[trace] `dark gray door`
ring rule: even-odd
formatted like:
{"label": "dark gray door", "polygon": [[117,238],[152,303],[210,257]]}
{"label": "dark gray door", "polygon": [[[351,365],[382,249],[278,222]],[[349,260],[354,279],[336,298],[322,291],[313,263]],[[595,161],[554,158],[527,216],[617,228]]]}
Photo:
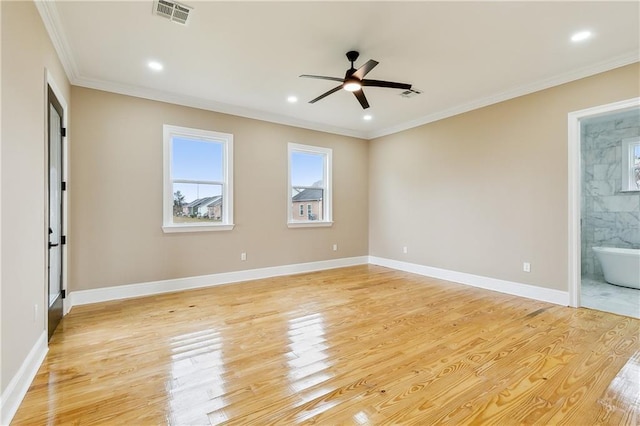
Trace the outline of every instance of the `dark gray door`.
{"label": "dark gray door", "polygon": [[48,150],[49,154],[48,169],[49,186],[48,191],[48,215],[49,219],[48,242],[48,337],[51,338],[63,315],[62,293],[62,280],[63,268],[62,258],[63,252],[62,247],[63,243],[62,200],[62,174],[63,125],[63,108],[50,87],[48,93]]}

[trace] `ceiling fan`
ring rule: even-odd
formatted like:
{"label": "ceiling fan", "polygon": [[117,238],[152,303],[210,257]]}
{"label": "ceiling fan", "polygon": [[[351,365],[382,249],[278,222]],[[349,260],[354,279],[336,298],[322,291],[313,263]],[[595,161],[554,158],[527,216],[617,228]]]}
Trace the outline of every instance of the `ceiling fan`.
{"label": "ceiling fan", "polygon": [[369,108],[369,104],[362,89],[365,86],[391,88],[407,90],[411,89],[412,85],[408,84],[378,80],[364,79],[365,75],[369,73],[374,67],[378,65],[378,61],[370,60],[356,70],[353,65],[360,53],[356,51],[350,51],[346,53],[347,58],[351,63],[351,68],[347,70],[344,78],[312,75],[300,75],[300,77],[336,81],[342,82],[340,85],[326,92],[309,102],[312,104],[341,89],[352,92],[360,103],[363,109]]}

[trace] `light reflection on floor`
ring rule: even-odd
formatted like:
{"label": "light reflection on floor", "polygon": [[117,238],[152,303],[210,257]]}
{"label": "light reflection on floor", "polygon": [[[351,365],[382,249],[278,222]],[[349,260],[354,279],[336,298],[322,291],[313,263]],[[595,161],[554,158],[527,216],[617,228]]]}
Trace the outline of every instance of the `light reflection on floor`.
{"label": "light reflection on floor", "polygon": [[611,383],[604,396],[603,400],[608,400],[609,406],[619,409],[625,410],[629,407],[634,407],[636,418],[640,418],[640,351],[630,358]]}
{"label": "light reflection on floor", "polygon": [[[223,355],[223,339],[219,332],[214,330],[206,330],[186,334],[171,338],[170,345],[172,353],[171,374],[171,379],[167,385],[170,395],[169,401],[170,423],[175,424],[201,424],[210,422],[206,415],[194,417],[194,413],[209,413],[217,410],[218,422],[227,421],[221,409],[227,405],[224,395],[226,391],[224,375],[226,371]],[[200,406],[203,410],[193,410],[193,406]]]}
{"label": "light reflection on floor", "polygon": [[[326,351],[330,347],[326,344],[324,320],[323,315],[315,313],[289,320],[288,338],[290,342],[288,346],[296,358],[288,359],[287,363],[289,368],[288,377],[291,389],[301,397],[301,401],[298,405],[302,405],[315,400],[331,392],[331,389],[316,388],[317,386],[333,378],[334,374],[329,371],[332,364],[326,361],[329,357]],[[303,421],[313,416],[323,412],[337,405],[338,401],[325,402],[296,414],[296,421]]]}

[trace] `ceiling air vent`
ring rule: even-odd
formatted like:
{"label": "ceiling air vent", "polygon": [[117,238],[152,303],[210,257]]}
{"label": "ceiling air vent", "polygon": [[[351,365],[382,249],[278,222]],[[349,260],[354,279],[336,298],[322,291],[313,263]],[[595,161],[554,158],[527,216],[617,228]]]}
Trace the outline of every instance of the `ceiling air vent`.
{"label": "ceiling air vent", "polygon": [[192,9],[191,7],[175,2],[170,1],[166,0],[155,0],[154,3],[154,13],[158,15],[166,18],[174,22],[182,24],[186,24],[189,16],[189,14]]}
{"label": "ceiling air vent", "polygon": [[423,91],[416,89],[409,89],[400,93],[400,96],[407,98],[411,98],[423,93]]}

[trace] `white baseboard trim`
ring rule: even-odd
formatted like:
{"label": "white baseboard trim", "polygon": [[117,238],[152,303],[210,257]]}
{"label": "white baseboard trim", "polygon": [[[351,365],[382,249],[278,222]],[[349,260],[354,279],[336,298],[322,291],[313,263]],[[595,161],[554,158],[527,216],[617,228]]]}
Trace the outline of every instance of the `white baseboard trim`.
{"label": "white baseboard trim", "polygon": [[370,263],[420,275],[441,279],[485,289],[565,306],[569,306],[569,296],[568,292],[454,271],[373,256],[355,257],[287,265],[183,278],[76,291],[70,293],[71,307],[80,305],[152,295],[240,282],[286,275],[324,270]]}
{"label": "white baseboard trim", "polygon": [[368,256],[354,257],[312,262],[254,269],[192,277],[108,287],[96,289],[75,291],[70,293],[71,307],[80,305],[152,295],[213,286],[238,282],[309,272],[364,264],[368,264]]}
{"label": "white baseboard trim", "polygon": [[18,409],[40,367],[47,353],[48,349],[47,332],[43,332],[34,345],[15,375],[9,383],[1,397],[0,408],[0,425],[9,425],[11,421]]}
{"label": "white baseboard trim", "polygon": [[440,279],[485,289],[565,306],[569,306],[569,292],[551,289],[476,275],[432,267],[373,256],[369,256],[369,263],[416,274]]}

